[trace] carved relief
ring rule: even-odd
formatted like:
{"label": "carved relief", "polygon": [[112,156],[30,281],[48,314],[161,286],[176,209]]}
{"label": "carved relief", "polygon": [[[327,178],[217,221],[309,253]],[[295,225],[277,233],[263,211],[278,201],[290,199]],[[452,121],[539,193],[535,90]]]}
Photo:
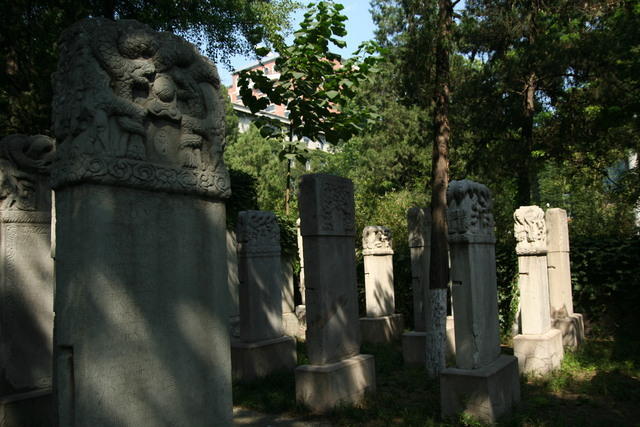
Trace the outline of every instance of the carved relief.
{"label": "carved relief", "polygon": [[280,254],[280,230],[274,213],[269,211],[241,211],[238,216],[237,233],[238,252],[241,254]]}
{"label": "carved relief", "polygon": [[86,181],[164,191],[189,192],[224,198],[230,195],[229,177],[222,159],[224,144],[224,108],[219,92],[220,82],[215,65],[198,53],[194,46],[174,34],[155,32],[145,25],[131,20],[112,21],[100,18],[89,18],[76,23],[62,34],[59,68],[54,75],[53,117],[58,147],[52,178],[55,188],[75,182]]}
{"label": "carved relief", "polygon": [[44,135],[31,136],[16,134],[5,137],[0,142],[0,210],[7,211],[49,211],[51,204],[51,194],[47,182],[54,149],[54,140]]}
{"label": "carved relief", "polygon": [[415,248],[429,246],[430,242],[425,241],[429,235],[428,230],[431,226],[431,214],[429,208],[422,208],[414,207],[407,211],[408,234],[409,248]]}
{"label": "carved relief", "polygon": [[492,212],[492,202],[490,190],[484,185],[468,180],[452,181],[449,185],[447,194],[448,208],[447,213],[449,240],[453,242],[494,243],[495,239],[493,230],[494,226],[494,220]]}
{"label": "carved relief", "polygon": [[392,245],[392,233],[388,228],[381,226],[366,226],[363,231],[363,255],[386,254],[393,254]]}
{"label": "carved relief", "polygon": [[547,253],[546,234],[546,228],[543,210],[537,206],[524,206],[516,210],[514,214],[514,234],[517,242],[516,251],[518,255],[543,254]]}
{"label": "carved relief", "polygon": [[355,215],[352,186],[343,181],[327,179],[323,182],[320,190],[321,196],[320,230],[327,232],[335,232],[342,228],[345,233],[355,233]]}

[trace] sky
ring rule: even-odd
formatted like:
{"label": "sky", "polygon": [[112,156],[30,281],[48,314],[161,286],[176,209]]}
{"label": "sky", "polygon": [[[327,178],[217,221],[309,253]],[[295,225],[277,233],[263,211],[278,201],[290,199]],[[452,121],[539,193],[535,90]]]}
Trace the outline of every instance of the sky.
{"label": "sky", "polygon": [[[338,49],[334,46],[332,51],[349,58],[361,42],[373,39],[374,26],[369,11],[369,0],[339,0],[346,8],[341,12],[349,18],[345,23],[347,32],[347,36],[342,39],[347,42],[347,47],[342,49]],[[239,56],[235,56],[231,58],[231,64],[234,69],[242,68],[254,62],[254,58]],[[222,83],[228,86],[231,84],[231,73],[224,64],[219,63],[217,64]],[[303,18],[305,9],[303,8],[291,15],[292,25],[292,30],[295,31],[298,27]],[[293,39],[291,35],[286,39],[287,43],[291,43]],[[310,0],[302,0],[301,3],[306,4],[310,3]]]}

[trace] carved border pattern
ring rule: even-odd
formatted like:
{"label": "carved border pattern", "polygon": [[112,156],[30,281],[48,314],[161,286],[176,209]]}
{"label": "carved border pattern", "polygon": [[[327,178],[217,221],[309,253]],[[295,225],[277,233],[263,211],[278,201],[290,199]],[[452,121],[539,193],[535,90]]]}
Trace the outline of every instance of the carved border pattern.
{"label": "carved border pattern", "polygon": [[[353,192],[349,182],[342,179],[330,179],[324,178],[320,188],[320,198],[321,202],[319,220],[319,228],[321,232],[336,233],[342,233],[350,235],[355,235],[355,214],[354,207]],[[341,219],[342,230],[336,229],[336,219]]]}
{"label": "carved border pattern", "polygon": [[495,224],[491,209],[492,203],[490,191],[485,185],[469,180],[461,180],[459,181],[452,181],[449,185],[447,196],[449,208],[447,212],[448,230],[448,238],[450,242],[481,243],[495,243],[495,237],[493,229]]}
{"label": "carved border pattern", "polygon": [[51,224],[51,215],[49,212],[37,211],[10,211],[6,210],[4,211],[0,211],[0,223],[34,223]]}
{"label": "carved border pattern", "polygon": [[100,157],[85,155],[78,155],[73,157],[57,158],[54,166],[51,171],[52,188],[57,189],[69,185],[84,182],[132,187],[147,190],[183,193],[193,193],[223,199],[228,198],[231,193],[229,174],[217,172],[212,168],[202,169],[190,169],[160,165],[126,158]]}
{"label": "carved border pattern", "polygon": [[241,256],[271,256],[280,255],[281,251],[280,240],[280,229],[275,216],[271,211],[241,211],[238,216],[237,232],[238,252]]}

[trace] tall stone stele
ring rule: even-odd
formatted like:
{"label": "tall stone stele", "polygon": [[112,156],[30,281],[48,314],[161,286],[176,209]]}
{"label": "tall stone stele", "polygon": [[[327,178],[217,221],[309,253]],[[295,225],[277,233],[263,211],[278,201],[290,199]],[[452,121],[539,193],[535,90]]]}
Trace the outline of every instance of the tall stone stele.
{"label": "tall stone stele", "polygon": [[4,399],[0,402],[1,424],[40,424],[33,416],[37,413],[51,415],[50,407],[42,404],[44,399],[50,399],[52,376],[53,318],[53,262],[51,256],[51,192],[48,181],[49,169],[53,155],[54,141],[46,136],[10,135],[0,140],[0,397]]}
{"label": "tall stone stele", "polygon": [[362,341],[377,344],[388,343],[399,338],[404,328],[404,320],[402,315],[395,312],[395,302],[393,268],[393,260],[392,237],[391,232],[388,228],[380,226],[368,226],[364,228],[362,241],[364,262],[366,316],[360,319]]}
{"label": "tall stone stele", "polygon": [[538,206],[524,206],[516,210],[514,214],[514,233],[517,242],[516,251],[518,256],[520,303],[521,329],[520,334],[514,337],[514,353],[518,359],[519,366],[521,372],[537,375],[543,375],[559,367],[563,357],[562,333],[558,330],[551,328],[551,323],[549,299],[549,288],[547,266],[547,250],[546,229],[544,213]]}
{"label": "tall stone stele", "polygon": [[567,214],[565,210],[557,208],[546,209],[545,216],[545,221],[547,232],[547,260],[549,287],[549,292],[552,326],[562,332],[563,346],[575,348],[584,340],[584,323],[582,314],[575,313],[573,307],[570,264],[570,253]]}
{"label": "tall stone stele", "polygon": [[[426,320],[429,307],[429,274],[431,250],[431,211],[429,207],[424,208],[414,207],[407,211],[408,242],[410,251],[411,263],[413,307],[414,317],[414,330],[402,333],[402,348],[404,363],[411,366],[425,366],[426,360]],[[455,337],[453,317],[451,314],[447,317],[446,330],[447,334],[446,351],[446,358],[455,357]]]}
{"label": "tall stone stele", "polygon": [[491,194],[486,186],[469,180],[451,181],[447,192],[448,212],[448,225],[451,261],[451,272],[456,348],[456,367],[444,369],[440,378],[441,400],[441,410],[444,417],[449,417],[461,412],[465,412],[487,423],[492,423],[500,416],[511,411],[512,407],[520,400],[520,387],[517,361],[515,357],[501,354],[500,350],[496,276],[494,222],[492,212]]}
{"label": "tall stone stele", "polygon": [[283,289],[286,284],[281,262],[280,231],[274,212],[260,211],[240,211],[237,222],[239,287],[240,313],[240,340],[233,340],[231,349],[233,376],[242,381],[251,380],[262,377],[279,370],[292,371],[296,363],[296,339],[283,334],[282,303]]}
{"label": "tall stone stele", "polygon": [[229,176],[223,162],[224,132],[224,103],[219,93],[220,82],[215,66],[190,44],[172,33],[159,33],[133,20],[84,19],[67,29],[61,37],[59,67],[54,75],[53,118],[58,146],[51,176],[56,194],[57,236],[54,352],[55,394],[59,426],[195,426],[232,425],[230,344],[228,322],[230,301],[228,288],[224,200],[230,196]]}
{"label": "tall stone stele", "polygon": [[366,392],[375,391],[375,369],[373,356],[360,354],[360,332],[356,278],[355,249],[355,220],[353,183],[348,179],[325,174],[302,175],[299,188],[299,204],[305,263],[307,332],[307,348],[310,364],[297,367],[295,372],[297,400],[315,412],[327,411],[343,403],[349,404],[361,402]]}

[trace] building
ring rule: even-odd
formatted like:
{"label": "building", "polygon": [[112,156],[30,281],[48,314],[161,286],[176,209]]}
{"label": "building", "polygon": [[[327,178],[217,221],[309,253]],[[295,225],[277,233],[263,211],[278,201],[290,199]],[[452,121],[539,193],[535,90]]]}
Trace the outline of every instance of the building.
{"label": "building", "polygon": [[[248,130],[251,123],[261,116],[278,121],[289,126],[289,113],[285,105],[271,104],[265,109],[253,115],[249,108],[244,105],[240,96],[240,91],[238,85],[239,76],[240,72],[247,70],[254,71],[261,70],[269,79],[276,80],[281,76],[275,69],[275,62],[278,57],[277,55],[270,55],[243,68],[233,71],[231,85],[228,89],[228,93],[234,110],[239,118],[239,131],[242,133]],[[314,141],[303,136],[303,140],[309,149],[319,149],[325,151],[329,151],[329,144],[323,141]],[[254,95],[258,95],[256,90],[254,90]]]}

